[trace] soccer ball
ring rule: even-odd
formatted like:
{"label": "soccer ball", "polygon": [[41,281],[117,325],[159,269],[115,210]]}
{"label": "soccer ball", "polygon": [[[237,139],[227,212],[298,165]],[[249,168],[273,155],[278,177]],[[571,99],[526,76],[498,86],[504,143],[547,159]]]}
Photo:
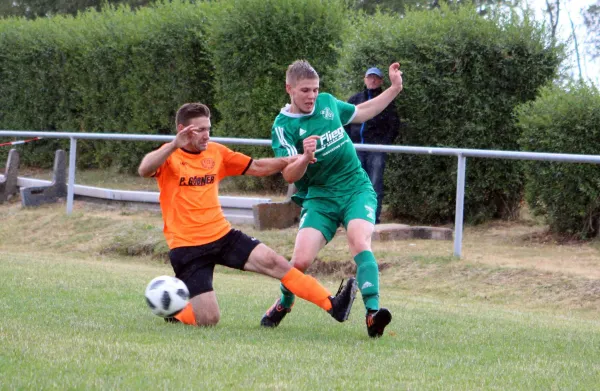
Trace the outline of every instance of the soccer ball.
{"label": "soccer ball", "polygon": [[146,301],[151,310],[155,315],[166,318],[174,316],[184,308],[189,301],[189,290],[183,281],[175,277],[169,276],[159,276],[150,281],[146,288],[145,293]]}

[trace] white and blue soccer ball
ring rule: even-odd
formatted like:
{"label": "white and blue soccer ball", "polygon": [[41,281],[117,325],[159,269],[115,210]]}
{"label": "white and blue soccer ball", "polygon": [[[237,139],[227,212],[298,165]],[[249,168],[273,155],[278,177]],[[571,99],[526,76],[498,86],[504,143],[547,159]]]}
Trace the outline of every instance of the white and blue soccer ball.
{"label": "white and blue soccer ball", "polygon": [[189,303],[189,290],[183,281],[175,277],[169,276],[160,276],[151,280],[147,286],[145,292],[146,301],[153,314],[164,318],[174,316],[184,308]]}

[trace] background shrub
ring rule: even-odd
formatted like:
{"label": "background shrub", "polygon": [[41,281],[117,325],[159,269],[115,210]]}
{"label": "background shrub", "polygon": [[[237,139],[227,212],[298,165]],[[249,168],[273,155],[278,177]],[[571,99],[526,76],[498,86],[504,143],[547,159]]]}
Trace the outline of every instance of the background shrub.
{"label": "background shrub", "polygon": [[[289,64],[298,59],[307,59],[319,73],[322,91],[331,91],[334,87],[334,75],[339,59],[339,51],[348,20],[346,5],[342,0],[320,0],[230,0],[220,2],[211,29],[211,47],[215,70],[217,109],[223,115],[214,135],[249,138],[271,139],[271,125],[282,107],[290,101],[285,89],[285,73]],[[269,189],[281,189],[284,183],[280,176],[263,178],[245,178],[244,190]],[[256,157],[273,156],[271,148],[247,147],[235,148]]]}
{"label": "background shrub", "polygon": [[[95,132],[170,134],[174,128],[174,115],[180,104],[190,101],[201,101],[214,107],[212,83],[212,65],[206,49],[205,33],[209,3],[191,4],[176,0],[141,9],[135,12],[125,6],[119,8],[109,7],[100,12],[89,11],[76,17],[63,17],[41,18],[31,21],[8,19],[0,22],[0,108],[0,127],[5,129]],[[123,170],[134,171],[145,153],[157,147],[157,143],[105,142],[87,142],[82,140],[78,144],[78,164],[88,167],[116,167]],[[50,167],[57,144],[65,145],[48,139],[24,146],[23,164]]]}
{"label": "background shrub", "polygon": [[[570,84],[567,88],[551,87],[545,89],[537,100],[523,105],[517,109],[518,126],[522,131],[522,136],[519,141],[522,149],[528,151],[585,154],[597,155],[600,148],[600,94],[595,87],[582,84]],[[527,202],[534,213],[545,217],[554,232],[586,238],[597,235],[600,221],[600,167],[594,164],[557,163],[550,162],[527,162],[525,166],[527,181],[525,194]]]}
{"label": "background shrub", "polygon": [[[382,13],[370,18],[357,18],[355,31],[345,48],[341,75],[353,75],[345,86],[348,95],[362,88],[362,76],[366,67],[374,65],[386,70],[393,61],[401,61],[405,88],[396,102],[406,127],[401,130],[401,143],[416,146],[452,147],[509,150],[517,150],[519,133],[512,115],[513,108],[521,103],[535,98],[537,90],[555,76],[561,59],[561,48],[551,46],[543,29],[531,20],[507,17],[481,18],[473,8],[465,7],[454,10],[443,7],[438,11],[410,12],[402,20]],[[456,158],[391,154],[386,174],[387,200],[395,216],[408,216],[422,222],[449,222],[454,218],[456,175]],[[523,180],[520,162],[486,159],[467,159],[465,216],[471,223],[495,217],[507,217],[515,212],[521,199]]]}
{"label": "background shrub", "polygon": [[333,73],[337,67],[342,39],[347,19],[345,4],[341,1],[305,0],[288,1],[284,0],[231,0],[220,2],[211,30],[211,47],[215,72],[217,106],[222,116],[218,133],[229,136],[270,139],[272,123],[279,111],[290,100],[285,90],[285,72],[289,64],[298,59],[307,59],[320,75],[322,89],[328,91],[334,87]]}

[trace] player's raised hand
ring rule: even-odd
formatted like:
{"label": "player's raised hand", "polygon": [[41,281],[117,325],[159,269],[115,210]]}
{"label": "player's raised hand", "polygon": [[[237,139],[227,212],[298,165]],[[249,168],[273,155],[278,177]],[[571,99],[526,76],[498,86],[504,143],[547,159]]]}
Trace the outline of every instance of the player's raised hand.
{"label": "player's raised hand", "polygon": [[182,148],[186,146],[192,139],[193,134],[196,130],[196,126],[194,125],[188,125],[177,133],[174,143],[175,147],[180,148]]}
{"label": "player's raised hand", "polygon": [[389,77],[392,84],[392,87],[396,87],[401,91],[403,86],[402,73],[400,70],[400,64],[397,62],[394,63],[389,66]]}
{"label": "player's raised hand", "polygon": [[317,160],[315,156],[315,154],[317,147],[317,142],[320,138],[319,136],[313,135],[315,136],[310,136],[306,138],[303,140],[303,144],[304,154],[309,161],[311,163],[315,163]]}

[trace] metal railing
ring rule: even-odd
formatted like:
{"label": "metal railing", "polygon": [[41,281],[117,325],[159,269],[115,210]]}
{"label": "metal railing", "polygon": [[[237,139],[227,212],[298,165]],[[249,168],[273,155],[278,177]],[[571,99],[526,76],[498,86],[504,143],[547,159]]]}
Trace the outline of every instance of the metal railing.
{"label": "metal railing", "polygon": [[[357,150],[424,155],[454,156],[458,158],[454,237],[454,255],[460,258],[462,251],[462,242],[464,211],[464,199],[466,164],[467,157],[519,160],[532,160],[577,163],[585,163],[600,164],[600,155],[565,154],[471,149],[377,145],[354,144]],[[73,204],[76,157],[77,139],[136,141],[159,141],[168,142],[174,139],[174,136],[104,133],[37,132],[33,131],[18,131],[0,130],[0,137],[34,137],[70,139],[68,192],[67,197],[67,215],[72,212]],[[210,140],[223,144],[264,146],[271,146],[271,140],[229,138],[214,137]]]}

